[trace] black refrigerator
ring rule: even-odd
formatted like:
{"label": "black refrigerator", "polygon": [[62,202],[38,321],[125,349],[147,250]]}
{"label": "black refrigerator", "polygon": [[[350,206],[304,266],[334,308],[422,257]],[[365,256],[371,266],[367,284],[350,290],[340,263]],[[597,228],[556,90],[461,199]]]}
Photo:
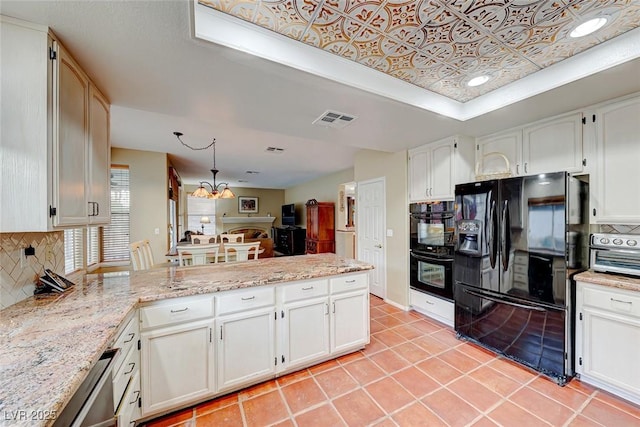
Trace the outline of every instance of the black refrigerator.
{"label": "black refrigerator", "polygon": [[586,251],[580,252],[580,236],[588,236],[587,210],[588,184],[563,172],[509,178],[457,185],[455,191],[455,223],[454,280],[455,326],[458,337],[472,341],[540,372],[562,385],[574,374],[573,354],[574,340],[573,310],[575,294],[571,276],[586,266]]}

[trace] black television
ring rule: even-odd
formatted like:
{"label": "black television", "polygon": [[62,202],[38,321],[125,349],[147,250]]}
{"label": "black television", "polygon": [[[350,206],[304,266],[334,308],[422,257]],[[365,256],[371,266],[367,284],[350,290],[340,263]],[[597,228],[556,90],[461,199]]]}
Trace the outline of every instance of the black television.
{"label": "black television", "polygon": [[281,216],[283,226],[296,226],[296,221],[295,204],[288,204],[286,205],[282,205],[282,218]]}

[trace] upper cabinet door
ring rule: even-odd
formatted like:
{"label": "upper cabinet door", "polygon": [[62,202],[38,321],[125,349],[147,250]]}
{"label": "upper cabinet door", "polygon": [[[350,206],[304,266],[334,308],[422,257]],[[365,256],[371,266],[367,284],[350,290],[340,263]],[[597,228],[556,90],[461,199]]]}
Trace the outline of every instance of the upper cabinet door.
{"label": "upper cabinet door", "polygon": [[563,171],[572,172],[581,172],[583,168],[582,119],[582,113],[573,113],[549,120],[533,124],[523,129],[523,155],[521,173],[528,174]]}
{"label": "upper cabinet door", "polygon": [[596,110],[596,142],[597,170],[590,189],[592,209],[592,220],[598,223],[629,224],[640,224],[640,191],[637,185],[640,181],[640,169],[637,164],[640,159],[640,96],[604,106]]}
{"label": "upper cabinet door", "polygon": [[432,146],[431,152],[429,198],[433,200],[453,199],[455,197],[454,190],[454,173],[455,149],[453,139],[446,142]]}
{"label": "upper cabinet door", "polygon": [[429,179],[428,181],[429,157],[429,151],[423,149],[412,151],[409,152],[409,198],[410,202],[426,201],[428,197]]}
{"label": "upper cabinet door", "polygon": [[53,205],[57,211],[53,218],[54,226],[77,225],[87,224],[88,206],[86,202],[86,186],[87,178],[85,167],[87,157],[88,133],[88,96],[89,82],[86,76],[63,47],[58,44],[57,77],[57,90],[54,90],[54,105],[57,105],[57,120],[54,119],[54,127],[57,122],[57,132],[54,131],[54,145],[53,172],[54,176]]}
{"label": "upper cabinet door", "polygon": [[502,156],[505,156],[508,162],[508,168],[512,175],[522,175],[523,171],[520,165],[522,154],[522,132],[519,128],[518,130],[495,134],[479,138],[476,141],[477,147],[476,158],[478,174],[483,174],[502,173],[507,171],[507,166],[506,162]]}
{"label": "upper cabinet door", "polygon": [[110,220],[110,153],[109,128],[110,106],[105,97],[91,84],[89,94],[89,164],[89,192],[88,196],[89,224],[108,224]]}

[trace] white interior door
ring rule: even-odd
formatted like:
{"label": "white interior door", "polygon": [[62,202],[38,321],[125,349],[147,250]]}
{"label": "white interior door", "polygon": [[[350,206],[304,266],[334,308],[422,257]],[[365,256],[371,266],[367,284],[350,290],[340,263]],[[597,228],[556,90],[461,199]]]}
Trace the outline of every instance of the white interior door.
{"label": "white interior door", "polygon": [[375,268],[370,273],[370,292],[382,298],[386,298],[386,276],[385,235],[386,224],[385,211],[385,182],[383,177],[357,183],[357,191],[358,203],[356,207],[357,219],[356,223],[357,233],[357,243],[358,259],[372,264]]}

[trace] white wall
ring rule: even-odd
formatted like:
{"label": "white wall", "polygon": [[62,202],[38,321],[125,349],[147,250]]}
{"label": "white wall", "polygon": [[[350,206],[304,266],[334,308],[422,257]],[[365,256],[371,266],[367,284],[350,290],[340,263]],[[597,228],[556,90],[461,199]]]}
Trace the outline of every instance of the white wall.
{"label": "white wall", "polygon": [[393,229],[393,237],[386,237],[387,299],[403,306],[409,306],[409,279],[408,264],[409,232],[407,172],[408,168],[407,151],[389,153],[371,150],[362,150],[356,154],[354,173],[355,182],[359,182],[380,177],[385,177],[386,199],[386,229]]}
{"label": "white wall", "polygon": [[[284,195],[286,204],[294,203],[296,207],[297,221],[297,226],[306,227],[306,210],[305,203],[310,199],[315,199],[319,202],[333,202],[338,210],[339,202],[339,186],[344,183],[354,181],[354,169],[350,168],[342,171],[337,172],[297,186],[286,189]],[[337,218],[337,210],[334,217]]]}
{"label": "white wall", "polygon": [[[169,223],[168,206],[168,168],[167,155],[164,153],[117,148],[113,147],[111,153],[111,164],[125,165],[129,166],[130,178],[130,242],[148,239],[152,247],[155,264],[166,261],[165,255],[168,250],[168,227]],[[159,234],[155,234],[155,229],[159,229]]]}

